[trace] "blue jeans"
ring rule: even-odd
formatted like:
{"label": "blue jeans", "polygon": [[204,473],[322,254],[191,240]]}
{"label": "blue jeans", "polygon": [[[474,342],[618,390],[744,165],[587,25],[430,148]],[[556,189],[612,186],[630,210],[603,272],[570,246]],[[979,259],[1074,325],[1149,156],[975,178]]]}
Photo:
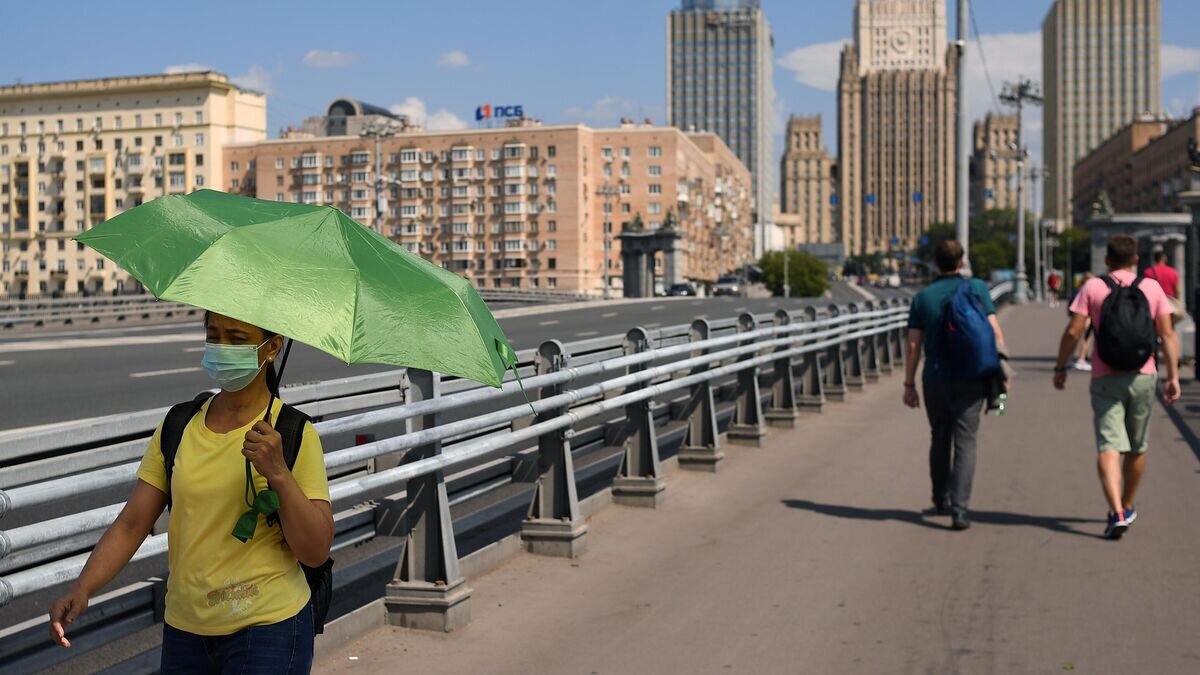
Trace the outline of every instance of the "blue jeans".
{"label": "blue jeans", "polygon": [[165,675],[219,674],[272,675],[308,674],[312,667],[314,641],[312,608],[310,602],[296,616],[277,623],[247,628],[230,635],[218,636],[202,636],[174,628],[164,623],[160,671]]}

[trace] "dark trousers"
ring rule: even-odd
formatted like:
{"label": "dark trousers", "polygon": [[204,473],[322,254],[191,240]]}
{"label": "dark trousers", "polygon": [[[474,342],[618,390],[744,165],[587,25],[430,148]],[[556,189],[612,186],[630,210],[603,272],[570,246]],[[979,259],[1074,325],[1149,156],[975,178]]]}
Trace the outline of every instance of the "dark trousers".
{"label": "dark trousers", "polygon": [[975,466],[976,440],[982,410],[986,401],[986,388],[981,380],[946,383],[924,383],[925,406],[931,430],[929,461],[933,505],[966,510],[970,499]]}
{"label": "dark trousers", "polygon": [[164,623],[163,639],[160,670],[164,675],[183,674],[205,674],[288,675],[309,673],[312,665],[314,643],[312,606],[310,602],[296,616],[274,624],[247,628],[231,635],[217,636],[204,636],[177,629]]}

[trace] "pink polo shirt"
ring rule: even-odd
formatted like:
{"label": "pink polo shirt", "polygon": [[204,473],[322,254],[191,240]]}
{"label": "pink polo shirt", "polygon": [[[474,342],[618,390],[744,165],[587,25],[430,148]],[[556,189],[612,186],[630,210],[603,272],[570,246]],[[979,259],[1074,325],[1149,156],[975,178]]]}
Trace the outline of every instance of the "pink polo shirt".
{"label": "pink polo shirt", "polygon": [[[1068,309],[1073,313],[1089,317],[1095,327],[1099,327],[1102,306],[1111,291],[1102,278],[1097,277],[1087,281],[1082,287]],[[1147,298],[1152,316],[1156,319],[1161,315],[1170,315],[1174,311],[1162,288],[1155,279],[1143,278],[1138,287]],[[1118,372],[1109,366],[1099,357],[1098,351],[1094,346],[1092,358],[1093,377],[1100,377]],[[1127,286],[1136,279],[1136,274],[1128,270],[1119,270],[1108,274],[1118,285]],[[1157,374],[1156,360],[1152,355],[1139,372],[1143,374]]]}

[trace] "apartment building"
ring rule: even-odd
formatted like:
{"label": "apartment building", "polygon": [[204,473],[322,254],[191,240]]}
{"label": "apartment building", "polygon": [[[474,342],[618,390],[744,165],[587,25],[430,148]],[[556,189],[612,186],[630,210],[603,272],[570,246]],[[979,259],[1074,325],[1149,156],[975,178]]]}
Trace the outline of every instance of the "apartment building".
{"label": "apartment building", "polygon": [[239,88],[218,72],[199,72],[0,86],[0,295],[28,296],[111,292],[134,289],[122,270],[70,238],[116,214],[159,196],[226,184],[221,152],[223,145],[265,139],[266,107],[264,94]]}
{"label": "apartment building", "polygon": [[753,249],[751,174],[726,145],[712,133],[686,134],[674,128],[626,123],[614,129],[593,129],[583,126],[544,126],[532,120],[515,120],[505,127],[434,132],[399,126],[380,136],[308,136],[228,145],[224,150],[225,190],[269,200],[332,205],[412,251],[470,279],[480,288],[517,288],[601,292],[607,278],[614,289],[620,287],[621,265],[618,236],[623,227],[677,228],[684,240],[683,276],[697,282],[715,281],[723,261],[726,269],[749,260]]}

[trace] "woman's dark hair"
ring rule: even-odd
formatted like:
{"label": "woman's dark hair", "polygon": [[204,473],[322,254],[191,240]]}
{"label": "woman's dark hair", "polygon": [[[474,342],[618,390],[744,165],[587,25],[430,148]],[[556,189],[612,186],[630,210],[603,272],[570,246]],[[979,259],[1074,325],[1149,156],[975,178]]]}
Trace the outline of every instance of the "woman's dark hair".
{"label": "woman's dark hair", "polygon": [[[279,378],[275,366],[273,362],[268,362],[265,369],[266,373],[266,384],[270,393],[277,398],[280,398],[279,385]],[[268,330],[264,328],[258,327],[262,332],[264,337],[264,341],[272,339],[279,334]],[[204,317],[204,324],[206,328],[212,312],[206,310]]]}

